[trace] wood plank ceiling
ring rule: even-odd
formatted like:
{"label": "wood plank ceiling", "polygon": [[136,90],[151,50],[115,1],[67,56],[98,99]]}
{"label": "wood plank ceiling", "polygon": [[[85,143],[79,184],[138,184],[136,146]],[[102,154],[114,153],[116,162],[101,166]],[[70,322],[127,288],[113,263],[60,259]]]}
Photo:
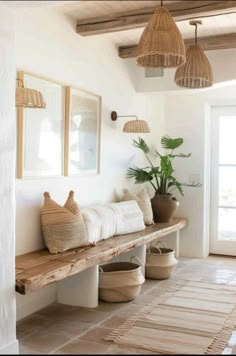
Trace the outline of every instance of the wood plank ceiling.
{"label": "wood plank ceiling", "polygon": [[[81,35],[87,35],[102,34],[112,40],[114,44],[119,47],[119,55],[123,58],[135,57],[136,53],[136,48],[145,25],[156,7],[160,6],[160,1],[121,1],[78,1],[64,5],[63,10],[66,15],[77,21],[77,31]],[[199,27],[198,34],[201,39],[200,42],[205,50],[213,49],[236,48],[236,1],[226,1],[214,0],[216,1],[192,0],[185,1],[164,1],[164,5],[169,8],[187,44],[191,44],[194,36],[194,29],[189,24],[189,19],[195,18],[202,19],[203,24]]]}

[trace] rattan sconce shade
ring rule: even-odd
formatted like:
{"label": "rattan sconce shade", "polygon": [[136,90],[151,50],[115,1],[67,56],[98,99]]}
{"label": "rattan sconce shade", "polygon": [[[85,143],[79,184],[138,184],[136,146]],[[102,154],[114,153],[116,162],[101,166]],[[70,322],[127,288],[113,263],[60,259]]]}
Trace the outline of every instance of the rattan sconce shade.
{"label": "rattan sconce shade", "polygon": [[18,107],[33,108],[46,108],[46,104],[44,100],[43,95],[38,91],[33,89],[21,87],[17,87],[16,90],[16,104],[14,104]]}
{"label": "rattan sconce shade", "polygon": [[187,51],[186,63],[177,68],[175,76],[175,82],[178,86],[182,87],[191,88],[202,88],[209,87],[213,85],[213,74],[211,66],[209,61],[201,47],[196,44],[189,47]]}
{"label": "rattan sconce shade", "polygon": [[150,130],[147,121],[143,120],[132,120],[127,122],[126,122],[123,129],[123,132],[128,133],[150,133]]}
{"label": "rattan sconce shade", "polygon": [[185,47],[183,39],[177,26],[167,8],[163,7],[159,7],[154,13],[148,23],[140,39],[138,47],[138,52],[136,61],[137,65],[144,67],[153,67],[172,68],[177,67],[184,63],[186,58]]}

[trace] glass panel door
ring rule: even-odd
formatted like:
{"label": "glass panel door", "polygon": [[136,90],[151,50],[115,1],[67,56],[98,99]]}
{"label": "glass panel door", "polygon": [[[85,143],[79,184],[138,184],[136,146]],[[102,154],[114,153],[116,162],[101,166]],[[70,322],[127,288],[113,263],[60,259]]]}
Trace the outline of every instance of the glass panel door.
{"label": "glass panel door", "polygon": [[230,107],[216,107],[212,108],[211,153],[211,215],[210,238],[210,253],[229,255],[236,255],[236,106],[232,106]]}

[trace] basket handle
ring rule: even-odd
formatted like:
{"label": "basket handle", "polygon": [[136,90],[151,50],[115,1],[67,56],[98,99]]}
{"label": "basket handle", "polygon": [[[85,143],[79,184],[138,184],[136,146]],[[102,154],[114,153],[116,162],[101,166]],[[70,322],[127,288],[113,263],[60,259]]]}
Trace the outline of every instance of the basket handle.
{"label": "basket handle", "polygon": [[[159,254],[163,254],[162,253],[161,249],[156,246],[155,248],[159,251]],[[149,248],[147,250],[148,253],[151,253],[151,246],[149,246]]]}
{"label": "basket handle", "polygon": [[136,254],[134,257],[133,255],[130,259],[131,263],[133,259],[136,259],[141,266],[142,267],[143,267],[143,263],[142,262],[139,258],[138,256],[137,258]]}
{"label": "basket handle", "polygon": [[99,272],[103,272],[103,269],[100,265],[99,268]]}
{"label": "basket handle", "polygon": [[156,248],[158,248],[158,244],[163,244],[161,245],[165,248],[167,248],[166,244],[164,242],[160,240],[159,239],[156,243]]}

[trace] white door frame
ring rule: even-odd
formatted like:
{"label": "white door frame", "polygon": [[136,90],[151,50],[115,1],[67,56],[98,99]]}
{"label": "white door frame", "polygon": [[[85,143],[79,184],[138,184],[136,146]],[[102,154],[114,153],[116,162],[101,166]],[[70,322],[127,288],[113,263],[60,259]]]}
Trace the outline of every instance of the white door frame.
{"label": "white door frame", "polygon": [[[219,121],[218,119],[221,112],[223,116],[229,114],[235,115],[236,107],[236,102],[231,104],[221,105],[217,105],[211,106],[211,116],[210,125],[211,129],[210,148],[210,160],[208,160],[210,167],[210,214],[209,247],[210,253],[216,254],[229,255],[236,255],[236,241],[217,240],[218,230],[218,219],[219,199],[219,166],[231,166],[233,165],[223,165],[219,163]],[[215,108],[217,111],[213,112]]]}

